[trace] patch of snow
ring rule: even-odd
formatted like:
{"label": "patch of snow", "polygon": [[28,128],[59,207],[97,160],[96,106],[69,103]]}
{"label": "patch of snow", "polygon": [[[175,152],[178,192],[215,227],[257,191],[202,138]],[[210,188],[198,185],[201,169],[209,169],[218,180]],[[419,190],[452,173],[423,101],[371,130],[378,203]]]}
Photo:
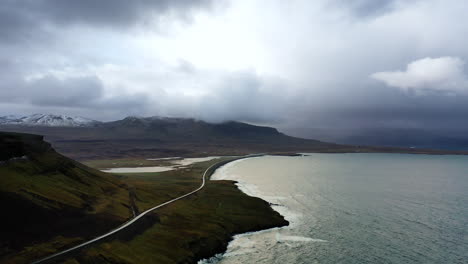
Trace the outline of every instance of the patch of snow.
{"label": "patch of snow", "polygon": [[3,116],[0,117],[0,124],[7,125],[13,125],[36,126],[63,127],[78,127],[91,126],[100,123],[99,121],[88,119],[83,117],[75,116],[58,115],[48,114],[34,114],[29,116],[17,117],[13,115]]}

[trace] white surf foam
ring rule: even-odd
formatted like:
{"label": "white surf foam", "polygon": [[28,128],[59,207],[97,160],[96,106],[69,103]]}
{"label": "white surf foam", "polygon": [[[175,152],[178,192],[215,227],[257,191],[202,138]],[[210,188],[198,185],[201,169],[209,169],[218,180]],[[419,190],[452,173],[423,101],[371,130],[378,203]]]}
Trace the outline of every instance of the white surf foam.
{"label": "white surf foam", "polygon": [[218,169],[211,177],[212,180],[232,180],[237,181],[238,188],[247,195],[257,197],[269,202],[272,208],[283,216],[290,223],[287,227],[275,228],[254,232],[245,233],[234,236],[232,241],[228,244],[228,248],[225,254],[218,255],[208,260],[204,260],[198,264],[227,263],[242,263],[242,260],[247,260],[251,254],[258,254],[259,250],[264,251],[283,245],[283,247],[294,247],[298,246],[302,243],[318,242],[322,243],[328,241],[309,237],[299,236],[294,234],[294,227],[300,224],[300,219],[302,216],[301,212],[291,210],[288,206],[294,201],[291,197],[287,197],[280,195],[270,195],[275,193],[274,190],[269,190],[267,194],[262,191],[262,186],[258,186],[252,183],[247,182],[247,175],[235,175],[240,172],[234,168],[242,162],[245,162],[250,159],[242,159],[230,163]]}
{"label": "white surf foam", "polygon": [[282,242],[288,241],[293,242],[319,242],[323,243],[328,242],[327,240],[317,239],[308,237],[298,236],[282,235],[279,233],[277,233],[276,236],[277,241]]}

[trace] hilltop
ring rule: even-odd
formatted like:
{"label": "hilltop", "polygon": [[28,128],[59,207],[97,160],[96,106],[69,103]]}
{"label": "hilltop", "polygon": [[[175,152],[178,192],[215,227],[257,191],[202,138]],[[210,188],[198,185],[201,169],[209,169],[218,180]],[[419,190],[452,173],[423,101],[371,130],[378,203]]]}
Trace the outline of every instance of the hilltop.
{"label": "hilltop", "polygon": [[217,155],[242,155],[254,153],[279,153],[316,152],[334,153],[355,152],[378,152],[432,154],[467,154],[468,152],[455,150],[436,150],[412,148],[346,145],[325,142],[317,140],[292,137],[282,133],[273,127],[260,126],[234,121],[230,121],[219,123],[211,123],[200,120],[185,118],[151,117],[141,117],[131,116],[120,120],[108,122],[90,122],[86,125],[74,126],[54,126],[37,124],[33,126],[14,124],[0,124],[0,130],[44,135],[45,140],[51,143],[56,150],[65,155],[78,160],[114,159],[123,158],[151,158],[180,156],[185,157]]}
{"label": "hilltop", "polygon": [[[189,192],[200,186],[201,176],[205,170],[221,160],[216,160],[199,163],[186,168],[166,172],[116,176],[92,169],[59,154],[41,136],[26,134],[0,132],[0,205],[4,213],[0,219],[0,263],[29,263],[110,231],[138,213]],[[205,188],[198,193],[152,212],[139,220],[133,225],[104,240],[55,260],[59,263],[125,263],[195,263],[200,259],[224,252],[233,235],[246,232],[287,225],[287,221],[270,207],[268,203],[258,198],[248,196],[241,192],[232,181],[208,181]],[[220,159],[225,163],[234,159]]]}
{"label": "hilltop", "polygon": [[81,127],[92,126],[101,123],[101,122],[83,117],[62,115],[46,114],[34,114],[32,115],[19,117],[14,115],[0,116],[0,125],[8,125],[31,126],[59,127]]}
{"label": "hilltop", "polygon": [[234,155],[264,152],[311,151],[321,151],[335,149],[339,145],[313,140],[296,138],[288,136],[271,127],[258,126],[245,123],[232,121],[220,123],[210,123],[199,120],[184,118],[147,117],[128,117],[121,120],[95,123],[85,126],[27,126],[11,124],[0,125],[0,130],[31,133],[44,135],[46,140],[50,142],[60,152],[73,158],[82,160],[91,159],[151,156],[150,157],[213,155]]}
{"label": "hilltop", "polygon": [[[54,151],[50,144],[44,141],[42,136],[16,133],[0,133],[0,206],[4,212],[0,218],[0,233],[1,241],[0,262],[11,257],[19,251],[24,255],[34,256],[38,252],[45,251],[71,243],[90,238],[122,223],[132,215],[128,191],[125,185],[115,176],[98,171],[87,167],[63,156]],[[32,244],[37,247],[31,249]]]}

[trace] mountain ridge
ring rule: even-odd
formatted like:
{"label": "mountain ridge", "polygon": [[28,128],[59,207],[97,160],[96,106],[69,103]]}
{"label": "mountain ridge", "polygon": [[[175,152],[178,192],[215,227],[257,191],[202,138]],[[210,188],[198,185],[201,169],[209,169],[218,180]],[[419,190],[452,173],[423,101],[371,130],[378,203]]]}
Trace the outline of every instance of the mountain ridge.
{"label": "mountain ridge", "polygon": [[256,153],[297,153],[310,152],[333,153],[362,152],[411,153],[440,154],[467,154],[468,152],[455,150],[442,150],[373,146],[338,144],[311,139],[306,139],[289,136],[272,127],[260,126],[234,121],[229,121],[221,123],[211,123],[191,118],[147,117],[139,117],[131,116],[120,120],[98,123],[86,126],[44,126],[0,125],[0,130],[12,132],[18,132],[42,135],[59,152],[74,159],[81,160],[132,158],[158,158],[180,156],[187,157],[208,156],[241,155]]}
{"label": "mountain ridge", "polygon": [[102,122],[78,116],[72,116],[52,114],[42,114],[38,113],[33,115],[20,116],[12,115],[0,116],[0,125],[10,125],[33,126],[61,127],[72,127],[93,126]]}
{"label": "mountain ridge", "polygon": [[150,156],[155,157],[180,156],[201,156],[209,154],[218,155],[238,155],[263,152],[300,151],[335,148],[336,144],[322,142],[315,140],[303,139],[291,137],[280,132],[275,128],[264,126],[260,126],[234,121],[228,121],[220,123],[212,123],[191,118],[154,117],[140,117],[130,116],[123,119],[109,122],[101,122],[87,126],[25,126],[13,124],[0,124],[0,130],[44,135],[46,140],[50,142],[59,152],[76,159],[81,160],[107,158],[136,157]]}

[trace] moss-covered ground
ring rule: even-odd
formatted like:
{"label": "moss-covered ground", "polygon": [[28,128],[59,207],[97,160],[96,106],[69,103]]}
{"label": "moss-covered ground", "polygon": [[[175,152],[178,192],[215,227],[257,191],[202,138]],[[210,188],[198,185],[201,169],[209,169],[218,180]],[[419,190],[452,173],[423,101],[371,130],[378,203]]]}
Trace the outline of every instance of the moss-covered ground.
{"label": "moss-covered ground", "polygon": [[[28,263],[72,246],[111,230],[140,212],[196,189],[201,183],[203,172],[210,166],[227,158],[198,163],[176,170],[157,173],[146,173],[113,175],[100,172],[63,157],[52,150],[49,150],[29,156],[28,160],[11,162],[0,167],[2,204],[14,212],[2,220],[1,241],[0,263]],[[205,188],[193,195],[156,210],[143,218],[130,227],[105,240],[69,254],[59,259],[55,259],[50,263],[193,263],[202,258],[206,258],[224,251],[233,234],[263,229],[288,224],[281,216],[270,208],[269,204],[257,198],[248,196],[239,191],[233,181],[208,181]],[[135,159],[119,160],[96,160],[86,164],[98,168],[107,167],[114,163],[124,166],[146,166],[163,165],[164,161],[155,162]]]}
{"label": "moss-covered ground", "polygon": [[0,149],[4,156],[0,164],[0,206],[2,213],[0,220],[0,263],[26,263],[39,257],[91,238],[116,226],[129,219],[132,215],[128,186],[116,176],[98,171],[80,164],[57,153],[39,136],[20,134],[0,133]]}
{"label": "moss-covered ground", "polygon": [[[231,238],[235,234],[286,225],[287,223],[281,216],[270,208],[269,204],[260,199],[248,196],[238,190],[233,181],[208,181],[206,187],[196,194],[154,211],[132,229],[121,233],[112,238],[75,253],[67,258],[57,262],[72,263],[135,263],[193,263],[202,258],[210,257],[217,253],[223,252]],[[220,160],[198,163],[183,169],[158,173],[126,174],[123,180],[129,185],[134,187],[136,203],[141,211],[190,191],[198,187],[201,182],[201,177],[206,168]]]}

